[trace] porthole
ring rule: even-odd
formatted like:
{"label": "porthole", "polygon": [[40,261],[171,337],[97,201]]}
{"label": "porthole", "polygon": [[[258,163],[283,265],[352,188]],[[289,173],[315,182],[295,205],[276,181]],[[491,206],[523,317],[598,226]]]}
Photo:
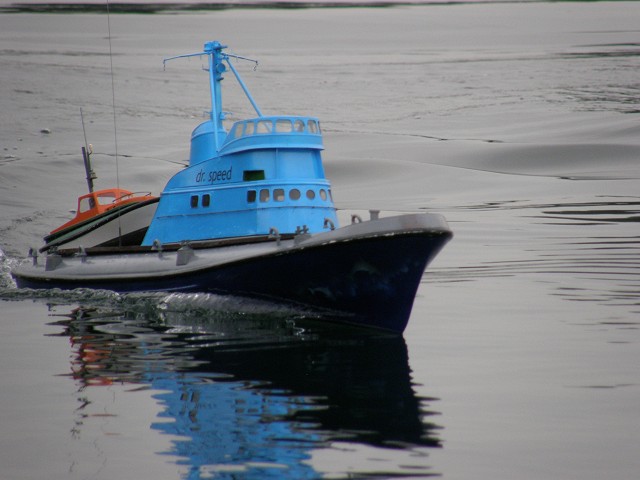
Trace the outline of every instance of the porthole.
{"label": "porthole", "polygon": [[318,125],[316,121],[314,120],[309,120],[308,123],[308,128],[309,132],[313,134],[317,134],[318,132]]}
{"label": "porthole", "polygon": [[306,194],[307,198],[307,199],[311,200],[315,199],[315,192],[312,190],[307,190]]}
{"label": "porthole", "polygon": [[289,196],[291,200],[299,200],[301,196],[301,194],[299,190],[297,189],[293,189],[289,191]]}
{"label": "porthole", "polygon": [[321,199],[324,201],[327,199],[327,194],[325,190],[323,189],[321,189],[319,193]]}
{"label": "porthole", "polygon": [[260,201],[263,202],[268,202],[270,198],[270,194],[268,189],[264,189],[260,190]]}
{"label": "porthole", "polygon": [[285,197],[284,189],[274,189],[274,191],[273,195],[274,201],[279,202],[284,201]]}

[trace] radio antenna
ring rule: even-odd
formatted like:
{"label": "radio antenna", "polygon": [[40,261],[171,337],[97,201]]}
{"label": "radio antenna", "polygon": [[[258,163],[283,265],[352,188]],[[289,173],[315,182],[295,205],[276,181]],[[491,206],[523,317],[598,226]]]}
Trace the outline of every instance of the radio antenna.
{"label": "radio antenna", "polygon": [[108,31],[109,52],[112,98],[113,121],[114,129],[115,156],[116,164],[116,183],[118,188],[120,187],[119,180],[119,167],[118,144],[117,131],[116,112],[115,91],[115,87],[113,67],[112,40],[110,22],[110,5],[109,0],[107,0],[107,9]]}
{"label": "radio antenna", "polygon": [[89,193],[93,193],[94,189],[93,181],[98,177],[93,170],[91,165],[91,161],[90,157],[93,152],[92,146],[87,143],[87,139],[85,126],[82,108],[80,108],[80,112],[83,131],[85,146],[82,147],[82,154],[84,162],[86,177]]}
{"label": "radio antenna", "polygon": [[[118,191],[120,188],[119,173],[118,141],[117,134],[116,112],[115,95],[115,86],[113,70],[112,41],[110,22],[110,7],[109,0],[107,0],[108,39],[109,43],[109,50],[110,68],[112,92],[112,101],[113,117],[114,135],[115,151],[116,173],[116,184]],[[119,246],[122,246],[121,224],[120,215],[118,212],[118,227],[119,235],[118,233]]]}

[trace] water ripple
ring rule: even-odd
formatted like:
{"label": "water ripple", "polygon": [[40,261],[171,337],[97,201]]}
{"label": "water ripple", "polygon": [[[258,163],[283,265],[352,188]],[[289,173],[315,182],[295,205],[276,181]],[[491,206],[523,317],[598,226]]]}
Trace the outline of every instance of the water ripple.
{"label": "water ripple", "polygon": [[[475,240],[478,256],[492,260],[473,261],[473,257],[464,257],[468,262],[445,268],[430,268],[424,278],[426,283],[470,282],[498,278],[511,278],[548,284],[552,290],[550,294],[566,300],[618,307],[631,317],[640,313],[640,237],[637,233],[636,223],[640,222],[640,201],[635,197],[602,197],[587,201],[568,201],[564,203],[537,203],[520,200],[487,203],[460,207],[478,212],[478,217],[473,225],[481,225],[484,220],[491,228],[492,236]],[[504,233],[524,229],[529,233],[517,239]],[[465,240],[464,225],[457,229],[457,241]]]}

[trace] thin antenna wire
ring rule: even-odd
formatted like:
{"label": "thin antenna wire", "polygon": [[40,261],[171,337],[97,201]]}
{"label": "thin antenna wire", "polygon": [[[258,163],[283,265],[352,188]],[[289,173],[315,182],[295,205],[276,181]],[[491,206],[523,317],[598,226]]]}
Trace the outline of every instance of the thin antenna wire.
{"label": "thin antenna wire", "polygon": [[[112,44],[111,38],[110,15],[110,5],[109,0],[106,1],[107,7],[108,33],[109,48],[110,68],[111,77],[112,95],[113,123],[114,127],[115,158],[116,164],[116,185],[118,189],[120,188],[119,173],[118,141],[117,136],[116,110],[115,93],[115,87],[113,69]],[[119,246],[122,246],[120,215],[118,215],[118,229],[119,233],[118,237],[119,241]]]}

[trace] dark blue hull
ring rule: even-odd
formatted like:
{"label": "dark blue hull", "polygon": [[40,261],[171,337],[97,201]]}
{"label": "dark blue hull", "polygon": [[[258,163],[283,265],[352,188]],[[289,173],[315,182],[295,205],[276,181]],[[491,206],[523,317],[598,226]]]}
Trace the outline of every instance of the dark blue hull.
{"label": "dark blue hull", "polygon": [[327,317],[339,321],[399,332],[404,330],[408,321],[417,289],[427,265],[451,237],[450,232],[426,232],[422,231],[355,239],[303,248],[295,248],[189,272],[170,275],[129,278],[125,275],[109,279],[99,278],[86,278],[78,279],[24,276],[15,275],[18,286],[24,288],[97,288],[122,292],[145,291],[208,292],[253,297],[300,305],[327,312]]}

